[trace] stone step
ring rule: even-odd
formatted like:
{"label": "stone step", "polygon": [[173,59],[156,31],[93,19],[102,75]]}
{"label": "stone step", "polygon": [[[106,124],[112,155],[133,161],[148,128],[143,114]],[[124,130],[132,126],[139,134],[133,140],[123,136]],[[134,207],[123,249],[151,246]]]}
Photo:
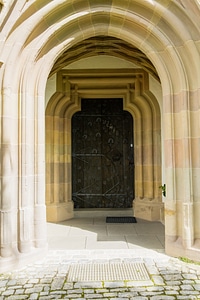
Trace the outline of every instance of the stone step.
{"label": "stone step", "polygon": [[133,216],[133,209],[131,208],[129,209],[75,209],[74,212],[74,216],[75,218],[98,217],[117,216],[115,217],[124,216]]}

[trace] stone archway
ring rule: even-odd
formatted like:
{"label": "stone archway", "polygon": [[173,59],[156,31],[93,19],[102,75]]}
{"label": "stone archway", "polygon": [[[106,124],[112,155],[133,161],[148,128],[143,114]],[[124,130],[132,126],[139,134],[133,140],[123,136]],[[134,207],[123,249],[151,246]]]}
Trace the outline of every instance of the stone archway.
{"label": "stone archway", "polygon": [[[156,1],[125,0],[121,3],[115,0],[105,3],[89,1],[39,1],[6,1],[1,11],[1,59],[0,64],[1,104],[1,205],[0,218],[1,222],[0,261],[1,271],[25,261],[32,260],[46,251],[46,236],[45,227],[46,219],[45,196],[45,130],[44,121],[45,115],[44,94],[47,79],[56,61],[63,53],[90,38],[104,36],[120,39],[143,52],[157,71],[163,90],[163,102],[161,106],[161,114],[163,133],[163,174],[167,189],[167,194],[165,202],[166,253],[176,256],[187,256],[191,258],[199,259],[200,221],[200,202],[199,177],[200,173],[199,150],[199,140],[200,136],[198,128],[200,111],[199,104],[200,78],[199,43],[200,39],[199,20],[199,3],[195,0],[182,2],[178,1]],[[70,120],[71,114],[79,109],[78,96],[74,87],[70,96],[68,92],[72,90],[61,80],[62,86],[58,86],[56,97],[58,106],[54,109],[58,112],[55,124],[60,124],[65,114],[59,108],[60,104],[67,113],[66,122]],[[138,116],[138,128],[142,128],[141,111],[155,112],[150,100],[148,107],[144,107],[143,95],[139,95],[136,104],[141,104],[141,110],[133,103],[127,101],[127,110]],[[149,172],[146,181],[138,181],[138,192],[142,184],[147,184],[153,174]],[[148,143],[144,145],[150,149],[147,164],[152,160],[152,146]],[[147,201],[154,196],[150,187]],[[148,129],[149,119],[143,120]],[[137,138],[142,134],[140,129],[136,134]],[[113,50],[116,56],[116,43]],[[145,67],[149,68],[149,64],[144,63]],[[53,107],[56,102],[50,101]],[[65,101],[72,97],[73,101]],[[127,93],[127,100],[131,94]],[[139,170],[143,170],[140,163]]]}

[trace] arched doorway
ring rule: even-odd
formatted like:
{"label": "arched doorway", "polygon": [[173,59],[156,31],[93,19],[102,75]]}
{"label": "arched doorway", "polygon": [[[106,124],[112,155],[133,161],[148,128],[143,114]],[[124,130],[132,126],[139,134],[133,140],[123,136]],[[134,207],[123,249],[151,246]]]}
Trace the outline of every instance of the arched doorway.
{"label": "arched doorway", "polygon": [[123,99],[107,99],[81,99],[81,111],[73,115],[72,120],[72,199],[74,203],[74,208],[119,208],[123,209],[132,207],[132,202],[134,198],[134,163],[133,140],[133,119],[130,113],[123,110]]}
{"label": "arched doorway", "polygon": [[[163,94],[161,109],[162,127],[163,175],[167,188],[165,206],[166,234],[167,254],[189,256],[193,258],[199,258],[200,220],[200,204],[199,177],[200,171],[199,154],[199,133],[196,126],[199,122],[199,51],[198,44],[200,37],[198,24],[199,18],[199,5],[197,0],[187,1],[183,4],[179,1],[122,1],[95,2],[92,0],[82,1],[64,1],[21,1],[14,1],[12,6],[5,4],[2,13],[1,33],[2,37],[1,60],[0,64],[2,113],[1,140],[2,149],[1,202],[1,266],[6,267],[24,259],[23,252],[32,260],[33,252],[40,253],[46,248],[45,231],[46,214],[45,199],[45,162],[44,93],[47,79],[52,69],[55,73],[62,69],[62,54],[73,48],[68,60],[78,59],[81,54],[100,55],[102,50],[110,49],[110,55],[121,56],[122,51],[127,60],[133,58],[133,49],[135,45],[136,61],[146,72],[158,74],[162,86]],[[71,202],[71,172],[71,138],[70,133],[63,138],[64,133],[70,129],[71,116],[80,109],[79,98],[87,92],[88,85],[81,89],[78,81],[69,83],[68,76],[59,82],[56,92],[48,104],[46,117],[50,119],[46,133],[54,132],[47,139],[47,175],[47,206],[64,208],[69,215],[73,211]],[[131,82],[126,82],[126,86],[117,87],[112,93],[124,97],[125,110],[130,111],[134,117],[137,160],[135,183],[137,205],[150,210],[154,204],[153,198],[161,198],[160,193],[156,195],[160,166],[157,162],[157,149],[155,141],[159,140],[160,118],[155,102],[151,100],[147,85],[141,87],[141,77],[133,76]],[[96,47],[96,42],[88,43],[88,39],[101,37],[101,47]],[[113,37],[115,41],[102,41],[102,37]],[[93,46],[92,51],[88,52],[88,46]]]}

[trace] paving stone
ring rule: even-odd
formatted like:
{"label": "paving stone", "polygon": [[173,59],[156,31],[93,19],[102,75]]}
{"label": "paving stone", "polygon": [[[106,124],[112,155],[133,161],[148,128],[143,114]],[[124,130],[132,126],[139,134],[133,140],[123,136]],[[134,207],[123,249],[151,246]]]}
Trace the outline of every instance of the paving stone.
{"label": "paving stone", "polygon": [[63,287],[64,290],[72,290],[73,288],[73,283],[65,283]]}
{"label": "paving stone", "polygon": [[150,300],[172,300],[177,299],[173,296],[161,295],[163,296],[156,296],[150,297]]}
{"label": "paving stone", "polygon": [[104,295],[102,296],[110,298],[112,297],[116,297],[117,296],[117,292],[113,293],[115,292],[107,292],[102,294]]}
{"label": "paving stone", "polygon": [[[70,298],[72,300],[85,300],[87,298],[81,297],[82,298],[79,297],[77,298]],[[66,298],[65,295],[63,299],[70,299],[68,298]]]}
{"label": "paving stone", "polygon": [[35,286],[37,287],[33,287],[31,288],[25,289],[25,292],[26,294],[39,293],[43,290],[43,287],[39,287]]}
{"label": "paving stone", "polygon": [[59,278],[55,278],[52,283],[51,286],[51,290],[58,290],[62,288],[64,284],[65,278],[66,277],[57,277]]}
{"label": "paving stone", "polygon": [[152,281],[150,280],[147,281],[127,281],[126,284],[127,287],[144,286],[152,286],[154,285]]}
{"label": "paving stone", "polygon": [[127,287],[123,288],[112,288],[108,289],[108,291],[115,292],[125,292],[129,290],[132,290],[132,288],[128,288]]}
{"label": "paving stone", "polygon": [[28,283],[33,284],[37,284],[39,281],[39,279],[33,278],[34,279],[30,279],[28,282]]}
{"label": "paving stone", "polygon": [[180,286],[172,286],[168,285],[170,286],[165,286],[164,288],[166,291],[171,290],[180,290]]}
{"label": "paving stone", "polygon": [[15,291],[13,290],[7,290],[3,292],[2,295],[5,296],[13,295]]}
{"label": "paving stone", "polygon": [[[81,293],[84,291],[81,289],[76,289],[68,290],[69,289],[66,290],[67,294]],[[90,290],[92,294],[93,292],[94,294],[94,289],[89,290],[84,290],[85,294],[86,292],[87,291],[87,293],[90,293]]]}
{"label": "paving stone", "polygon": [[196,273],[196,270],[194,269],[190,269],[189,272],[192,273]]}
{"label": "paving stone", "polygon": [[166,286],[167,285],[169,285],[174,286],[172,285],[177,286],[181,285],[181,281],[165,281]]}
{"label": "paving stone", "polygon": [[68,297],[68,299],[79,298],[83,295],[79,293],[76,294],[76,293],[73,294],[65,295],[66,300]]}
{"label": "paving stone", "polygon": [[29,283],[30,284],[25,284],[23,287],[27,289],[28,288],[32,288],[33,286],[32,282],[31,284]]}
{"label": "paving stone", "polygon": [[182,274],[183,278],[190,280],[193,279],[193,280],[198,279],[197,275],[195,274],[187,274],[189,273],[185,274],[184,273]]}
{"label": "paving stone", "polygon": [[44,292],[48,292],[50,290],[50,286],[46,285],[44,285],[43,288]]}
{"label": "paving stone", "polygon": [[118,296],[118,297],[123,298],[129,298],[133,296],[138,296],[138,293],[136,292],[127,292],[123,293],[119,293]]}
{"label": "paving stone", "polygon": [[159,269],[159,273],[162,275],[167,275],[171,276],[177,274],[181,273],[179,272],[181,271],[177,271],[173,270],[173,271],[169,269],[166,269],[166,267],[162,270],[163,269]]}
{"label": "paving stone", "polygon": [[102,294],[98,294],[94,293],[95,294],[84,294],[84,297],[87,299],[98,299],[96,298],[100,299],[98,298],[103,298],[103,295]]}
{"label": "paving stone", "polygon": [[104,287],[109,288],[124,287],[125,285],[126,284],[122,281],[112,281],[114,282],[108,281],[110,282],[104,282]]}
{"label": "paving stone", "polygon": [[153,291],[157,292],[165,290],[164,289],[164,287],[160,286],[153,286],[151,287],[147,287],[146,290],[149,291]]}
{"label": "paving stone", "polygon": [[0,295],[2,295],[2,294],[6,289],[6,287],[2,288],[0,288]]}
{"label": "paving stone", "polygon": [[11,295],[13,296],[9,296],[9,297],[5,299],[14,300],[20,300],[27,299],[30,297],[27,295]]}
{"label": "paving stone", "polygon": [[143,286],[139,287],[130,288],[129,290],[135,292],[142,292],[147,291],[147,288]]}
{"label": "paving stone", "polygon": [[[72,300],[85,300],[87,298],[81,297],[82,298],[77,297],[79,298],[69,298]],[[63,299],[70,299],[65,297],[64,297]]]}
{"label": "paving stone", "polygon": [[51,290],[50,295],[65,295],[66,293],[66,291],[52,291]]}
{"label": "paving stone", "polygon": [[9,280],[2,280],[0,277],[0,288],[6,286],[8,281]]}
{"label": "paving stone", "polygon": [[48,300],[55,299],[55,296],[51,296],[53,295],[49,296],[41,296],[40,295],[39,300]]}
{"label": "paving stone", "polygon": [[27,283],[28,279],[27,278],[23,278],[21,279],[17,279],[17,285],[22,285],[23,286]]}
{"label": "paving stone", "polygon": [[142,297],[143,296],[149,296],[160,295],[164,294],[162,292],[158,292],[150,291],[152,292],[148,291],[150,292],[146,291],[148,292],[142,292],[140,293]]}
{"label": "paving stone", "polygon": [[173,291],[166,291],[165,294],[168,295],[179,295],[179,292],[175,290]]}
{"label": "paving stone", "polygon": [[12,286],[16,285],[17,281],[16,283],[16,280],[10,280],[7,282],[7,286]]}
{"label": "paving stone", "polygon": [[186,296],[177,295],[177,300],[196,300],[200,299],[198,296],[198,298],[195,296],[191,296],[193,295],[189,296],[190,295]]}
{"label": "paving stone", "polygon": [[139,296],[135,296],[137,297],[130,298],[130,300],[148,300],[148,297]]}
{"label": "paving stone", "polygon": [[200,279],[196,279],[198,280],[195,280],[195,283],[200,284]]}
{"label": "paving stone", "polygon": [[115,298],[110,298],[110,300],[127,300],[127,298],[122,298],[119,297]]}
{"label": "paving stone", "polygon": [[[104,289],[96,289],[96,293],[106,293],[110,291],[109,289],[102,288]],[[112,289],[111,291],[114,292],[112,291],[118,292],[116,291],[120,291],[120,289],[115,289],[117,290],[113,289],[115,290]],[[126,290],[128,289],[123,289],[123,291]],[[88,290],[84,290],[85,292]],[[87,291],[87,293],[88,293],[88,292]]]}
{"label": "paving stone", "polygon": [[43,278],[39,280],[41,281],[38,281],[42,284],[46,284],[44,283],[48,284],[52,282],[53,278],[51,277],[49,278]]}
{"label": "paving stone", "polygon": [[164,281],[162,277],[163,276],[158,275],[154,275],[153,274],[152,279],[155,285],[165,285]]}
{"label": "paving stone", "polygon": [[164,279],[167,281],[176,281],[184,279],[183,278],[181,274],[173,274],[169,275],[163,275]]}
{"label": "paving stone", "polygon": [[200,284],[194,284],[193,286],[195,290],[200,291]]}
{"label": "paving stone", "polygon": [[199,292],[198,291],[190,290],[184,291],[186,290],[181,290],[180,293],[182,295],[199,295]]}
{"label": "paving stone", "polygon": [[195,284],[195,281],[193,280],[185,280],[187,279],[183,280],[182,282],[184,285],[191,284],[191,285]]}
{"label": "paving stone", "polygon": [[182,285],[180,286],[182,290],[193,290],[193,287],[190,285]]}
{"label": "paving stone", "polygon": [[149,266],[147,265],[146,267],[149,273],[149,274],[154,275],[158,275],[159,273],[159,271],[157,267],[155,266]]}
{"label": "paving stone", "polygon": [[8,289],[15,289],[15,290],[23,288],[22,287],[22,285],[18,285],[14,286],[7,286]]}
{"label": "paving stone", "polygon": [[32,293],[34,294],[30,294],[29,299],[31,300],[35,300],[39,298],[39,294],[37,293]]}
{"label": "paving stone", "polygon": [[48,296],[49,292],[42,292],[41,291],[40,296]]}
{"label": "paving stone", "polygon": [[23,294],[24,293],[24,289],[17,289],[15,292],[15,294]]}
{"label": "paving stone", "polygon": [[99,281],[100,282],[78,282],[74,283],[74,288],[103,288],[103,283]]}

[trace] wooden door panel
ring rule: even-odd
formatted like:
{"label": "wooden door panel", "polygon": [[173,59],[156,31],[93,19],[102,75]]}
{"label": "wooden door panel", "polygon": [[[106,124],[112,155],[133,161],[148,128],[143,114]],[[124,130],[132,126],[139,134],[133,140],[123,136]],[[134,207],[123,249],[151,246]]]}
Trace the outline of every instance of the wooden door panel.
{"label": "wooden door panel", "polygon": [[133,156],[133,149],[132,145],[133,135],[133,125],[132,116],[127,112],[123,110],[123,104],[122,99],[82,99],[82,111],[75,114],[72,119],[72,175],[73,179],[72,192],[75,208],[113,208],[131,207],[134,196],[134,179]]}

